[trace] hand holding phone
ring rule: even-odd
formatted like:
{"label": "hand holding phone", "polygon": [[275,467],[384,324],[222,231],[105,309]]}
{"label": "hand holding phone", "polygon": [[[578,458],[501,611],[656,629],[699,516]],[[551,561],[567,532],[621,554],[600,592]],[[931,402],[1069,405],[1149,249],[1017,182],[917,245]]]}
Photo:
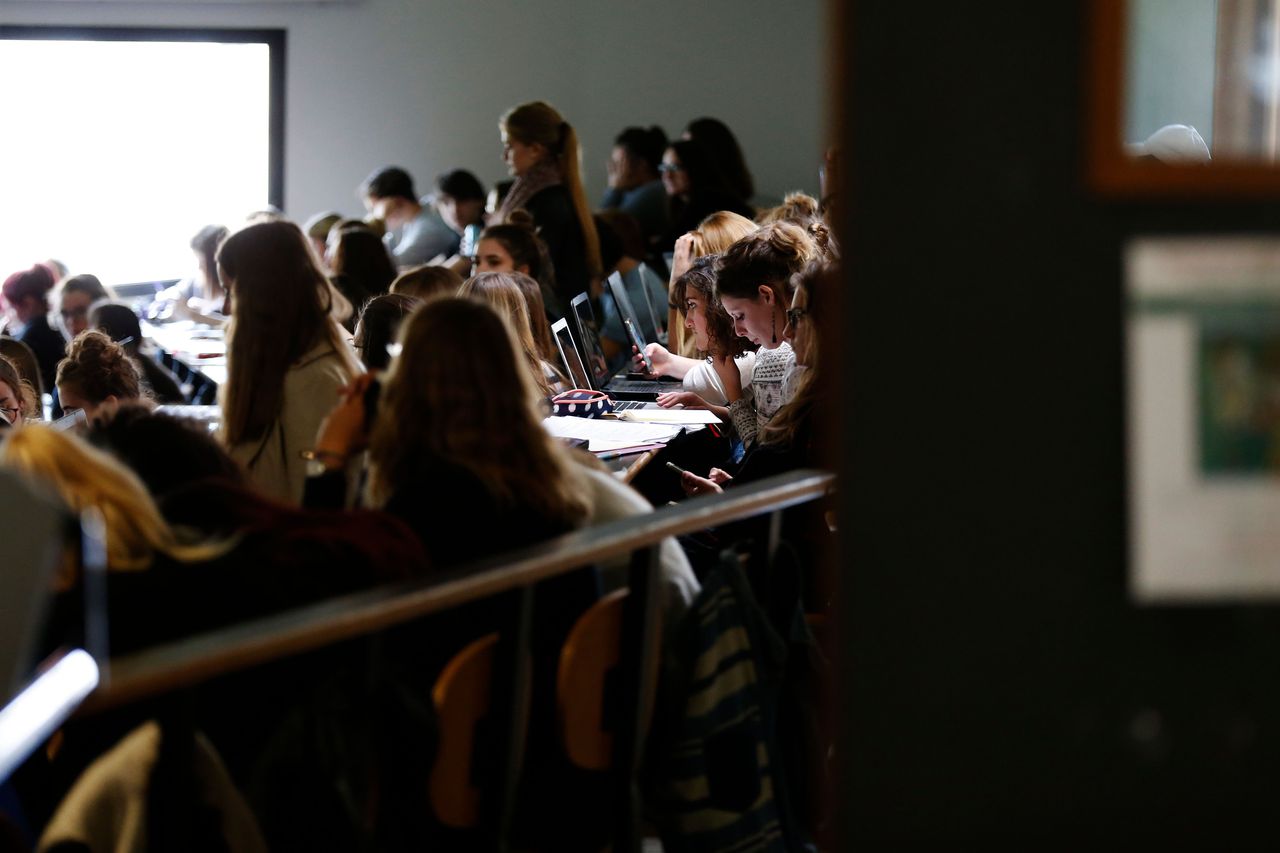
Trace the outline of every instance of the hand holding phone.
{"label": "hand holding phone", "polygon": [[646,372],[652,375],[654,371],[652,362],[649,356],[646,352],[646,347],[645,343],[629,318],[624,318],[623,322],[628,332],[634,347],[643,361],[645,366]]}

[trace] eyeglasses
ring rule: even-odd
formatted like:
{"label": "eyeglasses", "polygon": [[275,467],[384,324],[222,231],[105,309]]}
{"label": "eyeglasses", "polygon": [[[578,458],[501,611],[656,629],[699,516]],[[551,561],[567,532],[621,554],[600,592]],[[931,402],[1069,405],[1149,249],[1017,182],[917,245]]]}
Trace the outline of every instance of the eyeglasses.
{"label": "eyeglasses", "polygon": [[16,407],[11,408],[5,407],[0,407],[0,412],[10,424],[15,423],[20,412],[20,409]]}
{"label": "eyeglasses", "polygon": [[798,324],[799,320],[807,316],[807,310],[804,308],[791,308],[786,311],[787,319],[790,325],[795,326]]}
{"label": "eyeglasses", "polygon": [[662,173],[672,173],[684,171],[685,166],[678,164],[664,163],[663,163],[658,166],[658,171]]}
{"label": "eyeglasses", "polygon": [[89,309],[86,305],[85,307],[70,309],[63,309],[59,312],[64,319],[69,319],[77,317],[82,318],[87,317]]}

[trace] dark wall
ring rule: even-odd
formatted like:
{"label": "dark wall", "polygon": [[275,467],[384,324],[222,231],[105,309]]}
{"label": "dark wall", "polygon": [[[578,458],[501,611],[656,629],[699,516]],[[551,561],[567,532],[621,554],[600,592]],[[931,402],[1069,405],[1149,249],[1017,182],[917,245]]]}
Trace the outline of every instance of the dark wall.
{"label": "dark wall", "polygon": [[850,0],[844,30],[846,153],[850,206],[843,362],[843,587],[841,800],[847,841],[1025,838],[1045,843],[1123,837],[1201,841],[1253,837],[1275,809],[1280,760],[1280,617],[1266,607],[1136,608],[1127,597],[1122,259],[1124,241],[1135,234],[1280,231],[1276,204],[1118,201],[1098,197],[1084,186],[1086,2],[919,3]]}

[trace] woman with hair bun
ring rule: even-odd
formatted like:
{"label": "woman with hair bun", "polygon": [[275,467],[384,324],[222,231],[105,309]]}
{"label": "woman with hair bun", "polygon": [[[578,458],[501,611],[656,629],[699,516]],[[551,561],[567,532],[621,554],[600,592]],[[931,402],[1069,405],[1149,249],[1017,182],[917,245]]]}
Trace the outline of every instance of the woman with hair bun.
{"label": "woman with hair bun", "polygon": [[479,237],[473,258],[473,274],[485,272],[518,272],[530,277],[538,283],[545,314],[549,311],[556,318],[563,316],[565,303],[560,301],[555,270],[546,245],[537,234],[530,213],[517,209],[506,223],[488,226]]}
{"label": "woman with hair bun", "polygon": [[721,258],[716,279],[717,298],[734,323],[735,332],[760,346],[750,384],[743,387],[737,367],[717,361],[714,366],[724,386],[733,422],[744,445],[749,448],[776,412],[790,400],[792,390],[788,381],[795,363],[795,355],[785,336],[793,294],[792,277],[818,256],[818,249],[804,230],[790,223],[775,223],[764,227],[729,247]]}
{"label": "woman with hair bun", "polygon": [[58,365],[56,382],[63,411],[81,410],[89,420],[109,417],[121,402],[141,400],[144,396],[141,374],[126,350],[102,331],[88,330],[79,335],[67,346],[66,357]]}
{"label": "woman with hair bun", "polygon": [[548,247],[557,283],[557,310],[561,313],[572,297],[585,290],[598,288],[602,268],[599,241],[581,178],[581,152],[576,131],[550,104],[538,101],[516,106],[499,119],[504,159],[516,181],[491,220],[495,224],[508,222],[513,211],[523,209],[530,213],[539,235]]}

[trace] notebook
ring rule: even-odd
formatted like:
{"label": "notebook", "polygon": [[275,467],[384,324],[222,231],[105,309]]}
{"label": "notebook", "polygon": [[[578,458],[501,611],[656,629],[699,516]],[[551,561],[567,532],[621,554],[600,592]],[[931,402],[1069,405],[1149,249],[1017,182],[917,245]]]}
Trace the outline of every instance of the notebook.
{"label": "notebook", "polygon": [[628,372],[625,367],[616,374],[610,374],[599,337],[598,328],[588,295],[585,291],[571,300],[569,313],[576,327],[576,340],[581,343],[584,363],[593,383],[592,388],[605,392],[617,400],[655,400],[658,394],[670,391],[681,381],[670,379],[656,380],[628,378]]}

